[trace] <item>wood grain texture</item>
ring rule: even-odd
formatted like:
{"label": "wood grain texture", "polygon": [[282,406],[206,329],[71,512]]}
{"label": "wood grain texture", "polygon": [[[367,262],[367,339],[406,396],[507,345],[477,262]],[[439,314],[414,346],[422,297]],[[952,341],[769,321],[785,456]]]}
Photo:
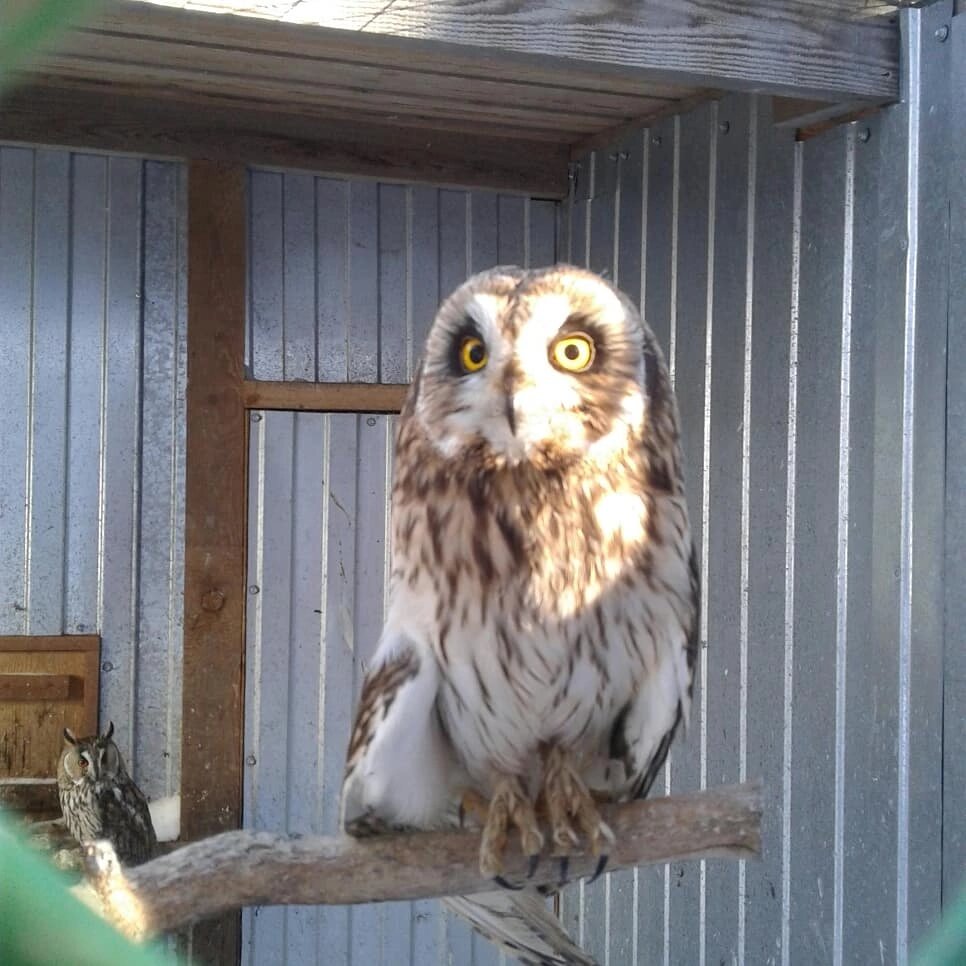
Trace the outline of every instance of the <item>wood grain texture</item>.
{"label": "wood grain texture", "polygon": [[57,778],[46,778],[44,779],[0,779],[0,807],[10,812],[27,814],[32,821],[41,817],[60,817],[60,809]]}
{"label": "wood grain texture", "polygon": [[74,635],[0,635],[0,652],[33,651],[79,651],[98,654],[100,645],[100,639],[98,635],[77,634]]}
{"label": "wood grain texture", "polygon": [[[676,88],[655,88],[655,92],[581,89],[562,73],[556,82],[538,84],[509,78],[491,70],[468,78],[464,73],[412,68],[403,60],[382,64],[356,63],[342,55],[337,59],[319,56],[318,50],[301,54],[264,47],[265,38],[253,36],[244,49],[207,42],[196,35],[184,38],[146,36],[120,32],[90,30],[74,32],[43,59],[44,70],[53,74],[68,70],[81,74],[97,73],[109,65],[120,79],[143,80],[142,70],[163,71],[162,76],[184,83],[194,82],[206,89],[221,89],[229,82],[257,97],[263,86],[287,87],[292,98],[301,90],[306,98],[331,96],[355,105],[383,105],[391,109],[425,112],[428,98],[434,115],[444,111],[467,118],[504,109],[550,125],[562,114],[592,119],[596,116],[625,116],[641,113],[639,105],[645,98],[670,99],[668,89],[678,96]],[[335,42],[333,53],[341,54]]]}
{"label": "wood grain texture", "polygon": [[70,675],[32,672],[18,672],[20,673],[0,674],[0,701],[63,701],[69,698],[72,679]]}
{"label": "wood grain texture", "polygon": [[776,127],[804,129],[815,132],[871,114],[879,110],[879,106],[866,104],[859,102],[844,102],[836,104],[792,98],[774,98],[772,117]]}
{"label": "wood grain texture", "polygon": [[[479,875],[480,834],[468,830],[385,835],[356,841],[347,837],[282,836],[256,832],[231,832],[180,849],[144,865],[122,872],[112,863],[110,846],[93,846],[88,864],[106,915],[130,935],[140,938],[232,909],[253,905],[344,904],[471,894],[493,889],[493,883]],[[617,837],[608,861],[611,871],[646,864],[706,858],[750,859],[760,854],[761,788],[757,782],[691,794],[604,807],[603,816]],[[506,853],[505,874],[512,881],[523,881],[528,866],[513,836]],[[556,885],[561,866],[547,854],[528,883],[535,885]],[[588,854],[571,857],[569,875],[572,881],[593,873],[598,860]]]}
{"label": "wood grain texture", "polygon": [[370,19],[365,31],[401,37],[540,54],[637,70],[642,79],[695,86],[807,96],[836,101],[857,97],[890,100],[898,99],[898,26],[891,19],[860,17],[861,9],[840,0],[716,0],[611,0],[607,4],[589,5],[581,0],[518,0],[501,4],[486,0],[434,0],[431,17],[419,4],[389,4]]}
{"label": "wood grain texture", "polygon": [[[181,837],[190,841],[241,825],[242,785],[243,674],[245,645],[246,421],[241,395],[244,342],[246,274],[246,171],[240,166],[195,161],[189,168],[188,211],[188,317],[186,483]],[[232,963],[237,960],[240,920],[231,915],[199,929],[194,937],[195,956],[203,963]],[[222,601],[218,609],[203,606],[215,595]]]}
{"label": "wood grain texture", "polygon": [[319,173],[466,188],[487,188],[534,197],[559,199],[567,196],[567,144],[547,141],[399,127],[398,123],[374,123],[285,113],[268,103],[239,105],[198,96],[186,100],[169,90],[150,97],[134,93],[115,84],[80,82],[68,87],[47,77],[39,86],[21,87],[6,97],[0,116],[0,140],[263,166],[305,169]]}
{"label": "wood grain texture", "polygon": [[63,729],[67,726],[82,736],[96,733],[98,725],[99,667],[100,639],[98,635],[0,636],[0,783],[6,780],[54,779],[63,744]]}
{"label": "wood grain texture", "polygon": [[288,381],[280,382],[247,380],[243,390],[246,409],[277,410],[319,412],[397,413],[401,410],[409,386],[405,385],[395,385],[352,383],[325,384]]}
{"label": "wood grain texture", "polygon": [[[437,90],[453,84],[498,81],[503,84],[528,86],[538,91],[567,90],[576,101],[593,94],[622,94],[634,97],[642,95],[641,77],[608,65],[561,63],[558,59],[531,51],[520,53],[507,49],[473,47],[352,30],[161,7],[129,0],[108,0],[84,26],[54,49],[75,49],[76,38],[93,35],[156,39],[196,47],[225,47],[244,55],[248,50],[279,54],[291,59],[309,59],[321,74],[348,66],[368,66],[383,70],[387,68],[436,80]],[[673,98],[687,94],[690,84],[648,84],[645,96]],[[324,16],[325,4],[316,5]]]}
{"label": "wood grain texture", "polygon": [[[257,49],[273,43],[291,53],[369,63],[407,63],[411,69],[457,74],[486,67],[508,78],[558,84],[560,73],[570,70],[574,88],[589,87],[596,68],[598,84],[611,89],[620,75],[632,91],[673,97],[675,88],[715,87],[842,100],[853,96],[886,99],[898,98],[898,29],[893,16],[872,17],[863,0],[650,0],[616,0],[592,4],[578,0],[435,0],[429,9],[422,3],[387,4],[382,0],[362,0],[348,11],[345,4],[313,4],[313,24],[280,24],[270,20],[223,16],[219,25],[211,15],[182,10],[161,11],[141,3],[110,3],[94,28],[133,34],[178,36],[188,18],[208,18],[207,30],[195,30],[196,37]],[[253,44],[251,38],[260,33],[264,38]]]}

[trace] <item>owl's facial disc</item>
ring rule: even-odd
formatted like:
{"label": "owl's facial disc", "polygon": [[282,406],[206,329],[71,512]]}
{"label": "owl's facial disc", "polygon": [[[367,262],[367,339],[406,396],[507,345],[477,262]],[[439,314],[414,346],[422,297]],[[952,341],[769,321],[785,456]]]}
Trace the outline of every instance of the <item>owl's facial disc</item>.
{"label": "owl's facial disc", "polygon": [[490,286],[456,294],[443,305],[428,341],[418,411],[428,437],[445,457],[454,458],[481,447],[499,464],[512,465],[527,462],[549,466],[595,456],[595,448],[611,452],[627,444],[629,425],[639,424],[642,414],[642,334],[636,314],[608,289],[601,289],[600,281],[583,273],[536,272],[521,279],[496,276]]}

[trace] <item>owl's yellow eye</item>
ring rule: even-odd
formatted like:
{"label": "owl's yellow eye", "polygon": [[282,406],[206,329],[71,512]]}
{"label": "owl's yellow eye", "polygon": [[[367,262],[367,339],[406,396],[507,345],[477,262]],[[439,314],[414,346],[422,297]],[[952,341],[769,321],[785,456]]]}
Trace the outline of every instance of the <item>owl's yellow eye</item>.
{"label": "owl's yellow eye", "polygon": [[596,352],[595,345],[591,337],[583,333],[578,332],[565,335],[555,341],[551,348],[550,358],[552,363],[559,369],[570,372],[582,372],[588,369],[593,363]]}
{"label": "owl's yellow eye", "polygon": [[465,372],[470,373],[478,372],[485,367],[488,360],[488,355],[484,343],[476,336],[467,336],[462,341],[459,354],[460,362]]}

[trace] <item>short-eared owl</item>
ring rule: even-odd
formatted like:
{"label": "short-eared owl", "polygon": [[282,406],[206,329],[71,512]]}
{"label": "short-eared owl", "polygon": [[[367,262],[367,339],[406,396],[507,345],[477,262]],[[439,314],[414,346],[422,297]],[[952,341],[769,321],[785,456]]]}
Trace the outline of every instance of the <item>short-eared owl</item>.
{"label": "short-eared owl", "polygon": [[[696,645],[699,588],[684,490],[676,408],[662,352],[631,302],[607,282],[582,269],[560,266],[539,270],[500,267],[473,277],[441,305],[398,426],[392,509],[392,587],[387,622],[364,684],[348,752],[342,802],[343,826],[356,834],[383,825],[426,828],[446,823],[455,803],[471,804],[485,821],[480,859],[482,874],[498,878],[508,825],[518,830],[525,853],[534,857],[547,844],[557,856],[584,844],[603,859],[613,837],[594,803],[645,796],[660,768],[679,723],[688,716]],[[575,964],[592,962],[568,939],[533,889],[448,900],[483,932],[527,963]]]}
{"label": "short-eared owl", "polygon": [[119,750],[113,739],[114,728],[112,722],[105,734],[78,738],[68,729],[64,730],[65,745],[59,762],[58,779],[60,804],[68,830],[82,844],[102,839],[110,840],[122,865],[134,865],[149,860],[156,846],[156,838],[146,798],[129,775]]}

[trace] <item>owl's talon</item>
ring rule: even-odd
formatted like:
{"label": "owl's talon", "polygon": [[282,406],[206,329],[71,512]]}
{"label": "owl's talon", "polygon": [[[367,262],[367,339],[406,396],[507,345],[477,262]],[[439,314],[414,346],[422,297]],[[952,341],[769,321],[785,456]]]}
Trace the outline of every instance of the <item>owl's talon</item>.
{"label": "owl's talon", "polygon": [[527,796],[519,779],[512,777],[504,777],[497,782],[489,804],[480,847],[480,871],[484,878],[494,878],[503,871],[503,853],[506,846],[508,829],[513,824],[519,831],[522,850],[525,855],[532,856],[538,855],[542,849],[544,840],[538,825],[533,804]]}
{"label": "owl's talon", "polygon": [[538,853],[530,856],[528,861],[527,878],[530,879],[535,875],[540,862],[540,855]]}
{"label": "owl's talon", "polygon": [[511,883],[501,875],[497,875],[493,877],[493,881],[500,886],[505,889],[513,891],[520,891],[524,888],[522,885],[518,886]]}
{"label": "owl's talon", "polygon": [[601,854],[594,872],[588,881],[588,885],[593,884],[604,872],[608,863],[609,857],[607,854]]}
{"label": "owl's talon", "polygon": [[[579,848],[580,842],[575,826],[580,832],[591,855],[600,856],[604,845],[612,846],[616,843],[614,834],[602,819],[593,795],[586,786],[564,750],[553,746],[546,755],[542,796],[547,808],[553,840],[560,851],[573,852]],[[599,866],[594,878],[604,870]],[[606,855],[603,861],[606,866]]]}
{"label": "owl's talon", "polygon": [[568,881],[568,874],[570,861],[569,856],[565,855],[560,858],[560,868],[559,885],[562,887],[566,885]]}

